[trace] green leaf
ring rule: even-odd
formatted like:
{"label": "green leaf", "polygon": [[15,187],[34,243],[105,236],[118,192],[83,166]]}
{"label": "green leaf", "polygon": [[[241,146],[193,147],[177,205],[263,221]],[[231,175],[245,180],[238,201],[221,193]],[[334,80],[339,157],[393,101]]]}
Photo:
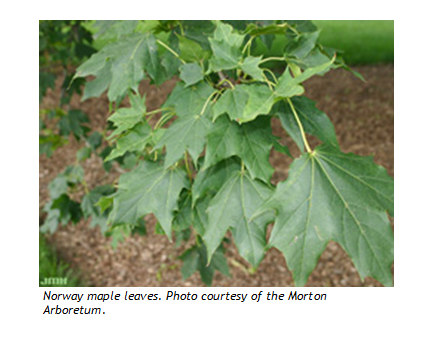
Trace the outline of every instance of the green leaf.
{"label": "green leaf", "polygon": [[84,196],[81,204],[81,208],[85,219],[91,218],[90,226],[93,228],[98,225],[103,233],[107,231],[107,208],[101,210],[98,204],[101,199],[114,193],[115,191],[114,187],[110,185],[103,185],[92,189],[89,193]]}
{"label": "green leaf", "polygon": [[267,35],[281,35],[285,34],[288,29],[288,24],[282,23],[284,24],[272,24],[265,26],[259,26],[255,24],[251,23],[252,24],[249,24],[245,30],[245,33],[248,34],[252,36]]}
{"label": "green leaf", "polygon": [[308,79],[314,75],[324,72],[330,68],[333,64],[336,58],[334,57],[325,63],[314,67],[305,69],[301,74],[296,76],[297,77],[292,77],[290,73],[288,67],[282,75],[278,80],[276,87],[275,92],[276,97],[281,97],[285,98],[303,94],[304,92],[304,88],[298,84],[300,84]]}
{"label": "green leaf", "polygon": [[320,31],[315,31],[311,32],[305,32],[300,35],[295,39],[290,40],[286,48],[287,55],[297,57],[295,58],[301,59],[305,58],[315,47],[320,33]]}
{"label": "green leaf", "polygon": [[175,217],[173,221],[173,228],[175,232],[179,233],[187,229],[192,225],[193,221],[192,197],[190,190],[183,190],[179,198],[178,205],[178,209],[175,213]]}
{"label": "green leaf", "polygon": [[186,88],[177,85],[164,106],[175,106],[175,111],[179,118],[167,130],[156,145],[155,150],[166,146],[166,152],[165,167],[171,166],[184,156],[185,150],[190,154],[195,165],[199,156],[202,152],[204,148],[211,123],[209,119],[211,110],[211,106],[204,107],[208,99],[215,90],[205,83],[200,84]]}
{"label": "green leaf", "polygon": [[201,66],[200,66],[196,63],[189,63],[183,65],[179,68],[180,72],[180,77],[185,83],[187,87],[195,84],[202,80],[203,80],[203,72]]}
{"label": "green leaf", "polygon": [[188,187],[188,181],[184,171],[180,169],[165,169],[161,164],[147,161],[138,164],[138,167],[132,171],[124,174],[120,177],[118,190],[114,197],[113,204],[113,210],[110,214],[109,221],[114,226],[121,224],[135,224],[137,220],[150,213],[154,213],[166,234],[170,237],[174,213],[177,209],[178,199],[181,190]]}
{"label": "green leaf", "polygon": [[263,116],[258,118],[254,121],[241,125],[228,119],[226,115],[218,119],[213,126],[214,127],[208,136],[207,147],[203,169],[206,169],[224,159],[234,156],[240,157],[247,167],[253,178],[257,178],[268,183],[274,171],[269,162],[269,157],[272,144],[272,139],[270,117]]}
{"label": "green leaf", "polygon": [[217,101],[214,106],[213,117],[214,115],[213,121],[214,120],[224,113],[227,113],[231,119],[236,120],[243,117],[243,113],[249,99],[249,93],[242,88],[237,85],[233,90],[226,90],[223,94]]}
{"label": "green leaf", "polygon": [[83,111],[79,110],[70,110],[66,115],[61,117],[58,124],[60,130],[60,134],[64,136],[68,136],[71,132],[77,140],[90,130],[87,126],[83,125],[86,123],[89,123],[89,119],[87,115]]}
{"label": "green leaf", "polygon": [[[335,132],[334,127],[327,115],[315,107],[315,102],[305,97],[294,97],[291,100],[302,124],[304,129],[306,132],[319,138],[324,143],[338,147],[339,147]],[[273,111],[278,115],[284,129],[296,143],[301,151],[304,152],[304,143],[297,123],[293,112],[290,106],[287,102],[282,101],[275,105]]]}
{"label": "green leaf", "polygon": [[382,167],[376,165],[371,157],[362,157],[352,154],[345,154],[330,146],[318,146],[312,154],[305,153],[291,165],[287,180],[278,184],[275,194],[255,213],[258,214],[269,209],[277,209],[276,221],[271,235],[269,245],[277,248],[284,253],[289,269],[293,271],[296,286],[304,285],[329,241],[333,240],[340,244],[352,259],[362,279],[371,276],[387,286],[392,286],[393,282],[391,271],[391,265],[393,261],[393,235],[387,214],[393,215],[393,180]]}
{"label": "green leaf", "polygon": [[40,72],[39,75],[39,102],[41,102],[43,97],[44,97],[48,88],[54,89],[55,85],[55,75],[48,73],[44,72]]}
{"label": "green leaf", "polygon": [[250,75],[252,78],[260,81],[264,79],[262,70],[259,66],[260,63],[262,59],[262,57],[254,57],[250,56],[245,59],[241,65],[241,68],[245,74]]}
{"label": "green leaf", "polygon": [[69,196],[65,194],[56,199],[52,201],[51,210],[59,210],[59,215],[58,220],[62,225],[66,225],[68,222],[73,221],[71,222],[76,223],[81,219],[82,215],[80,205],[78,202],[71,200]]}
{"label": "green leaf", "polygon": [[[115,101],[124,96],[130,88],[137,93],[139,83],[145,76],[145,70],[156,83],[161,76],[161,65],[159,60],[156,41],[154,36],[148,33],[144,34],[135,33],[123,38],[123,39],[107,45],[78,68],[75,78],[93,75],[98,79],[102,78],[105,80],[95,81],[85,92],[85,97],[101,94],[104,89],[109,86],[108,97],[110,101]],[[108,69],[107,64],[110,64],[110,77],[107,75]]]}
{"label": "green leaf", "polygon": [[201,198],[210,192],[211,190],[218,191],[220,188],[235,171],[240,171],[241,167],[240,163],[237,158],[234,157],[224,160],[211,167],[204,170],[200,170],[195,178],[194,183],[192,188],[193,202],[194,205],[198,199]]}
{"label": "green leaf", "polygon": [[84,176],[84,172],[81,166],[77,165],[78,166],[69,166],[61,173],[56,176],[56,178],[51,181],[48,186],[49,193],[52,200],[59,198],[62,194],[67,194],[68,189],[70,186],[74,186],[79,183],[83,181]]}
{"label": "green leaf", "polygon": [[193,210],[193,227],[196,232],[203,238],[208,227],[208,218],[207,209],[212,198],[212,193],[210,192],[202,198],[195,202]]}
{"label": "green leaf", "polygon": [[99,147],[101,146],[103,137],[102,138],[102,134],[96,131],[94,131],[86,138],[86,142],[89,144],[90,148],[94,151]]}
{"label": "green leaf", "polygon": [[241,123],[252,121],[258,116],[262,114],[267,115],[270,111],[274,103],[273,94],[271,90],[267,86],[263,85],[240,85],[241,88],[246,91],[249,95],[249,99],[244,110],[243,116],[237,120]]}
{"label": "green leaf", "polygon": [[244,40],[244,36],[233,32],[233,29],[230,25],[219,22],[214,33],[214,37],[209,39],[213,53],[212,58],[211,56],[209,69],[214,72],[236,68],[239,64],[242,57],[242,53],[240,48]]}
{"label": "green leaf", "polygon": [[143,117],[146,113],[146,106],[145,104],[146,94],[143,95],[143,99],[139,94],[130,94],[129,96],[131,107],[127,108],[120,108],[107,119],[111,122],[117,127],[108,138],[111,139],[127,130],[131,129],[137,125],[138,123],[142,121]]}
{"label": "green leaf", "polygon": [[204,115],[198,115],[180,117],[170,126],[156,146],[155,149],[159,149],[165,146],[167,151],[165,159],[165,168],[171,166],[184,156],[185,151],[188,151],[192,158],[195,165],[204,148],[207,135],[211,126],[211,121]]}
{"label": "green leaf", "polygon": [[294,79],[291,75],[288,68],[287,68],[280,78],[279,77],[278,82],[275,89],[275,95],[278,97],[284,97],[282,98],[291,97],[296,95],[300,95],[304,93],[304,89],[301,85],[295,84]]}
{"label": "green leaf", "polygon": [[210,50],[205,50],[197,43],[193,41],[182,36],[178,36],[180,53],[180,57],[184,60],[188,62],[199,62],[207,58],[210,54]]}
{"label": "green leaf", "polygon": [[116,140],[116,148],[111,151],[108,157],[103,160],[106,162],[122,156],[128,152],[143,152],[152,139],[152,130],[150,126],[147,122],[141,122],[134,127],[124,135],[120,137]]}
{"label": "green leaf", "polygon": [[117,40],[123,36],[129,35],[134,31],[137,26],[139,22],[138,20],[97,20],[94,25],[94,26],[97,31],[94,36],[98,41],[102,41],[109,42]]}
{"label": "green leaf", "polygon": [[261,114],[269,114],[270,111],[274,103],[274,94],[266,85],[238,85],[232,90],[228,90],[219,98],[214,107],[214,120],[224,113],[228,113],[231,119],[238,121],[239,123],[243,123],[252,121]]}
{"label": "green leaf", "polygon": [[199,271],[202,280],[207,286],[211,286],[215,270],[219,271],[226,276],[230,276],[230,272],[224,253],[224,249],[222,245],[217,249],[209,265],[208,262],[206,249],[200,239],[199,243],[185,251],[179,258],[183,261],[183,265],[181,269],[181,272],[183,279],[187,279],[197,271]]}
{"label": "green leaf", "polygon": [[[205,103],[208,98],[215,90],[205,82],[199,82],[201,83],[185,88],[183,83],[178,83],[171,93],[163,106],[164,107],[174,107],[176,115],[179,117],[199,115]],[[206,117],[210,107],[208,106],[204,114]]]}
{"label": "green leaf", "polygon": [[272,189],[268,186],[259,181],[251,179],[248,174],[241,172],[237,172],[232,174],[231,178],[227,180],[215,197],[211,201],[207,210],[209,219],[209,223],[204,236],[204,240],[206,244],[209,258],[211,257],[223,239],[228,229],[232,228],[235,243],[242,257],[255,267],[257,267],[264,257],[266,244],[266,228],[273,218],[270,213],[258,217],[251,221],[249,220],[255,211],[272,193]]}
{"label": "green leaf", "polygon": [[94,97],[98,97],[109,87],[111,80],[111,62],[107,62],[104,67],[94,73],[95,77],[93,80],[86,82],[81,101],[84,101],[90,98]]}
{"label": "green leaf", "polygon": [[290,152],[288,147],[282,144],[278,141],[279,139],[279,137],[273,136],[273,146],[275,150],[292,158],[294,158],[293,157]]}
{"label": "green leaf", "polygon": [[92,153],[92,149],[89,147],[84,147],[80,149],[79,149],[76,154],[76,157],[79,162],[85,161],[86,160],[90,157]]}

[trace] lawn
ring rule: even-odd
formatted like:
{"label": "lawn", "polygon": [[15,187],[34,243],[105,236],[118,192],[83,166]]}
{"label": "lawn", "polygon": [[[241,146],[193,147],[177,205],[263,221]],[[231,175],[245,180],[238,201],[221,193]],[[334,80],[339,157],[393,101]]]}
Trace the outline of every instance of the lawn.
{"label": "lawn", "polygon": [[321,44],[335,48],[344,52],[344,58],[347,63],[351,65],[364,64],[389,63],[393,63],[394,59],[394,21],[378,20],[322,20],[324,21],[313,21],[321,30],[320,38],[319,40]]}

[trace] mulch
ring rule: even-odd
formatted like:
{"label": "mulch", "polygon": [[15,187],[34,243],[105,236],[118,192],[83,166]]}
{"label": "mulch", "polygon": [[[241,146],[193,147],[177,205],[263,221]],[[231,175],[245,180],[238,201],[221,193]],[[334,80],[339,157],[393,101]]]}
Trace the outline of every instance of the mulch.
{"label": "mulch", "polygon": [[[184,286],[188,287],[203,286],[198,273],[186,280],[182,279],[180,268],[182,263],[178,258],[189,243],[176,247],[163,235],[154,234],[155,218],[151,214],[146,219],[148,234],[144,236],[136,235],[129,237],[114,250],[111,246],[111,239],[103,236],[98,228],[91,229],[86,221],[60,228],[54,235],[49,236],[49,241],[54,245],[60,256],[81,272],[88,286],[116,287],[163,286]],[[306,95],[317,102],[317,106],[328,114],[335,126],[339,142],[343,151],[364,155],[373,155],[375,162],[385,167],[393,177],[394,170],[394,65],[358,66],[357,69],[368,82],[362,82],[344,70],[335,70],[322,77],[314,77],[306,83]],[[227,255],[232,277],[228,278],[216,271],[213,286],[252,287],[275,287],[294,286],[291,274],[287,269],[282,254],[271,248],[255,273],[251,272],[248,265],[238,254],[234,244],[228,244]],[[350,259],[339,245],[330,242],[306,284],[311,287],[322,286],[382,286],[371,278],[361,281]],[[72,138],[69,144],[57,150],[50,159],[40,155],[39,172],[39,201],[40,211],[48,199],[47,184],[67,166],[75,163],[76,150],[83,146]],[[89,115],[92,129],[102,131],[109,111],[107,98],[91,99],[81,103],[78,96],[73,98],[71,108],[80,108]],[[93,157],[83,163],[86,182],[90,188],[111,182],[117,178],[121,171],[116,167],[109,175],[102,170],[100,158]],[[177,81],[171,80],[157,88],[145,82],[140,87],[141,93],[146,92],[146,103],[149,111],[159,108]],[[273,177],[274,183],[285,179],[291,159],[273,151],[270,160],[276,171]],[[282,142],[288,145],[292,153],[297,153],[297,148],[275,120],[273,126],[274,134],[282,138]],[[58,88],[54,91],[49,90],[40,108],[54,107],[59,99]],[[319,142],[310,136],[309,141],[313,147]]]}

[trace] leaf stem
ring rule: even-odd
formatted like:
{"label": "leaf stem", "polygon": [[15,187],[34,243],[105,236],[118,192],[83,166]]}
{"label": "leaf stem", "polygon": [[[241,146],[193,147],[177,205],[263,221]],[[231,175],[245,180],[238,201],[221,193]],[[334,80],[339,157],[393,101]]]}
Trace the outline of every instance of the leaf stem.
{"label": "leaf stem", "polygon": [[156,42],[165,48],[176,57],[184,64],[186,64],[186,63],[180,56],[180,55],[173,50],[163,42],[161,40],[157,39]]}
{"label": "leaf stem", "polygon": [[189,167],[188,153],[189,152],[185,151],[184,158],[187,174],[189,178],[190,182],[191,184],[192,182],[192,173]]}
{"label": "leaf stem", "polygon": [[229,79],[225,78],[226,79],[223,79],[215,86],[218,87],[226,82],[230,85],[233,90],[235,87],[231,81]]}
{"label": "leaf stem", "polygon": [[273,85],[276,86],[273,82],[271,82],[266,76],[264,71],[262,74],[269,88],[272,92],[274,92],[273,87]]}
{"label": "leaf stem", "polygon": [[173,108],[171,107],[163,107],[165,108],[161,108],[148,112],[147,111],[144,115],[146,116],[155,114],[161,112],[168,110],[173,110]]}
{"label": "leaf stem", "polygon": [[299,126],[303,141],[307,151],[310,153],[312,152],[312,151],[310,147],[306,138],[305,132],[302,124],[296,111],[290,98],[289,97],[285,99],[288,101],[288,102],[290,106],[298,125]]}
{"label": "leaf stem", "polygon": [[202,116],[204,113],[208,104],[211,100],[213,96],[223,91],[221,90],[217,90],[213,92],[207,99],[199,115],[200,116]]}
{"label": "leaf stem", "polygon": [[278,81],[275,75],[271,70],[267,68],[263,68],[264,71],[266,71],[271,74],[276,84],[277,84]]}
{"label": "leaf stem", "polygon": [[162,115],[158,122],[156,124],[154,128],[154,130],[155,130],[161,127],[167,120],[171,118],[174,114],[173,112],[169,112],[163,115]]}
{"label": "leaf stem", "polygon": [[253,41],[256,37],[257,36],[252,36],[249,40],[244,47],[242,51],[242,54],[244,54],[247,49],[248,52],[249,57],[250,55],[250,47]]}
{"label": "leaf stem", "polygon": [[286,61],[286,58],[284,57],[268,57],[270,58],[266,58],[260,61],[259,64],[261,64],[271,61]]}

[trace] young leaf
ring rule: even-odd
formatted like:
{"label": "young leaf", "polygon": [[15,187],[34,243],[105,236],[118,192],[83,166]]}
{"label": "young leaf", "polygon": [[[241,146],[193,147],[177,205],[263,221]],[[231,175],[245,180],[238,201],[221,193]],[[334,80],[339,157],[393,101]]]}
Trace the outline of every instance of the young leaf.
{"label": "young leaf", "polygon": [[214,120],[224,113],[227,113],[232,120],[235,120],[240,123],[250,122],[260,115],[264,114],[265,115],[269,113],[274,103],[274,94],[266,85],[237,85],[234,89],[225,91],[216,103],[214,107]]}
{"label": "young leaf", "polygon": [[278,80],[278,82],[275,89],[275,95],[278,97],[286,98],[287,97],[292,97],[296,95],[300,95],[304,93],[304,88],[300,85],[294,83],[294,79],[291,75],[288,68],[285,71]]}
{"label": "young leaf", "polygon": [[121,176],[119,180],[119,186],[113,201],[113,209],[109,217],[109,221],[113,227],[120,224],[130,224],[134,225],[138,219],[150,213],[154,213],[166,234],[170,237],[174,212],[177,208],[178,198],[180,193],[183,188],[187,188],[188,182],[184,171],[180,169],[166,169],[158,163],[144,161],[134,170]]}
{"label": "young leaf", "polygon": [[393,235],[386,211],[393,216],[393,181],[384,168],[374,164],[372,158],[343,153],[331,146],[318,146],[312,154],[305,153],[292,164],[287,180],[279,184],[274,194],[255,214],[271,209],[277,209],[276,221],[271,235],[269,245],[278,248],[285,256],[289,270],[293,271],[296,286],[304,285],[329,241],[333,240],[340,244],[352,259],[362,279],[370,275],[388,287],[393,285],[391,266],[393,259]]}
{"label": "young leaf", "polygon": [[244,172],[235,172],[232,175],[221,188],[215,197],[211,201],[207,210],[208,214],[209,222],[204,235],[204,240],[206,244],[209,260],[220,244],[229,228],[233,229],[234,240],[242,257],[256,268],[262,260],[264,256],[266,244],[266,227],[273,219],[270,213],[264,214],[251,221],[249,220],[255,211],[272,193],[272,189],[263,183],[252,179]]}
{"label": "young leaf", "polygon": [[262,59],[261,57],[254,57],[250,56],[245,59],[241,65],[241,69],[242,69],[244,73],[251,76],[254,79],[261,81],[264,79],[262,70],[259,66],[260,63]]}
{"label": "young leaf", "polygon": [[130,94],[129,98],[130,100],[131,107],[125,108],[120,108],[108,118],[108,121],[112,122],[117,128],[112,132],[109,138],[110,139],[118,135],[127,130],[131,129],[139,123],[143,118],[146,112],[146,107],[145,102],[146,96],[144,93],[143,98],[138,94]]}
{"label": "young leaf", "polygon": [[324,72],[330,68],[333,64],[336,58],[334,57],[325,63],[314,67],[305,69],[301,74],[296,76],[297,77],[292,77],[290,73],[288,67],[282,75],[278,80],[276,87],[275,92],[276,97],[281,98],[291,97],[296,95],[300,95],[304,93],[304,88],[298,84],[300,84],[308,79],[314,75]]}
{"label": "young leaf", "polygon": [[180,78],[184,81],[186,85],[185,86],[187,87],[195,84],[202,80],[203,80],[203,72],[201,67],[196,63],[189,63],[187,64],[181,65],[179,69],[180,71]]}
{"label": "young leaf", "polygon": [[147,122],[141,122],[138,124],[123,136],[118,138],[116,142],[116,148],[111,151],[108,157],[103,160],[106,162],[122,156],[128,152],[142,152],[150,142],[152,138],[152,130],[150,126]]}
{"label": "young leaf", "polygon": [[239,64],[242,57],[242,53],[240,48],[244,40],[244,36],[233,32],[233,29],[230,25],[219,22],[214,33],[214,37],[209,39],[213,53],[215,53],[211,56],[209,69],[214,72],[236,68]]}

